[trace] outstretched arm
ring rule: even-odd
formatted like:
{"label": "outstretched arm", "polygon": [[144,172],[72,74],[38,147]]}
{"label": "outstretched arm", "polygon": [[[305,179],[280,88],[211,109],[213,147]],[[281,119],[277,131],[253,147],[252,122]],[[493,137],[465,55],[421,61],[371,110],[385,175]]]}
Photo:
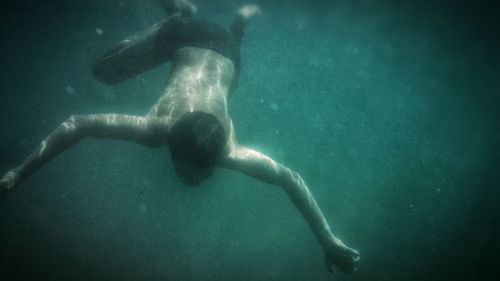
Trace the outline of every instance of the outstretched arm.
{"label": "outstretched arm", "polygon": [[64,122],[42,142],[36,150],[18,167],[6,173],[0,181],[0,197],[4,197],[17,185],[24,179],[36,171],[44,164],[85,137],[91,137],[132,141],[149,146],[159,146],[165,143],[167,138],[166,126],[156,119],[152,119],[141,117],[127,115],[109,114],[101,114],[99,115],[74,115]]}
{"label": "outstretched arm", "polygon": [[359,252],[348,247],[339,239],[333,235],[327,222],[317,203],[301,176],[297,173],[259,152],[245,147],[236,147],[222,163],[223,167],[236,170],[270,184],[282,187],[289,197],[305,218],[321,245],[325,251],[325,256],[328,269],[333,271],[333,264],[337,265],[341,269],[346,272],[354,272],[356,269],[356,264],[359,259]]}

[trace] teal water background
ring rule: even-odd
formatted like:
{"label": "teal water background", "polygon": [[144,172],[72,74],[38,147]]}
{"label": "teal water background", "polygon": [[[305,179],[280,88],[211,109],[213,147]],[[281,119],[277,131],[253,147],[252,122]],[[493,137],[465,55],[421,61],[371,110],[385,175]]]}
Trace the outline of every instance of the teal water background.
{"label": "teal water background", "polygon": [[[357,274],[332,276],[324,267],[323,252],[307,225],[282,190],[222,169],[198,188],[184,187],[174,176],[167,149],[149,149],[132,143],[87,139],[62,154],[24,182],[7,200],[0,202],[0,280],[494,280],[499,263],[499,143],[499,41],[494,2],[428,1],[260,1],[264,14],[248,27],[242,49],[243,68],[239,87],[229,106],[241,144],[256,148],[299,172],[308,184],[336,234],[363,255]],[[101,85],[90,76],[92,61],[117,41],[165,17],[157,1],[62,1],[5,1],[1,3],[0,90],[0,173],[19,164],[46,136],[71,114],[103,113],[145,114],[163,91],[169,66],[164,66],[113,87]],[[228,26],[241,1],[198,1],[200,16]]]}

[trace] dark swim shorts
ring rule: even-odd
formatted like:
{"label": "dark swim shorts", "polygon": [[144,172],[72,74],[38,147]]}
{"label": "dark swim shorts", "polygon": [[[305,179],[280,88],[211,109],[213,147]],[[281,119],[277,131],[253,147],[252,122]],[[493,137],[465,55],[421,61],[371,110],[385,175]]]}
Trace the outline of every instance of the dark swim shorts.
{"label": "dark swim shorts", "polygon": [[126,80],[160,65],[170,60],[178,49],[185,47],[194,47],[210,49],[226,57],[232,61],[235,67],[236,74],[236,78],[233,82],[233,87],[237,84],[240,68],[240,47],[241,41],[236,39],[232,33],[220,26],[201,19],[197,19],[185,17],[174,17],[149,27],[142,31],[133,35],[117,44],[96,61],[93,67],[94,76],[100,81],[107,84],[113,84]]}
{"label": "dark swim shorts", "polygon": [[241,55],[240,54],[240,42],[227,30],[221,26],[214,24],[202,19],[198,19],[183,17],[179,17],[167,21],[160,28],[156,37],[155,47],[169,58],[179,49],[185,47],[194,47],[210,49],[230,59],[234,64],[236,69],[240,68]]}

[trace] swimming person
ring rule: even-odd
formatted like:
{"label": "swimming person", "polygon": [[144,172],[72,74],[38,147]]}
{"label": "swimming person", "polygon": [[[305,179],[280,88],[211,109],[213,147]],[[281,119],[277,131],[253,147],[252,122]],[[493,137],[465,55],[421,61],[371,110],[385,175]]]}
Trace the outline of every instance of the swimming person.
{"label": "swimming person", "polygon": [[197,7],[188,0],[165,0],[161,2],[168,15],[166,19],[120,42],[96,61],[93,68],[93,74],[101,83],[112,84],[128,79],[167,61],[172,63],[165,92],[145,116],[110,114],[73,115],[55,129],[21,165],[7,172],[0,182],[0,193],[4,199],[23,180],[57,155],[86,137],[132,141],[150,147],[168,146],[176,175],[185,185],[194,186],[212,175],[214,168],[219,167],[238,171],[269,184],[281,187],[305,218],[325,252],[325,260],[330,271],[337,267],[348,273],[354,272],[360,256],[357,251],[347,246],[331,232],[329,225],[304,181],[299,174],[256,150],[240,145],[237,141],[234,125],[228,113],[228,102],[236,86],[240,70],[240,47],[244,31],[251,18],[261,13],[258,5],[245,5],[239,9],[229,31],[217,25],[192,17],[197,11]]}

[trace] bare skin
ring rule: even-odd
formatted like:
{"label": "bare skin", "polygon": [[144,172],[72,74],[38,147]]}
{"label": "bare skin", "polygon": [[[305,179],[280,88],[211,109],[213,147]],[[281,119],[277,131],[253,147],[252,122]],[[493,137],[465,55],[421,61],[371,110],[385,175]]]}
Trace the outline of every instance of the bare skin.
{"label": "bare skin", "polygon": [[[165,91],[146,116],[138,116],[111,114],[83,115],[74,115],[64,122],[42,142],[40,146],[18,167],[6,173],[0,181],[0,195],[6,196],[24,179],[57,155],[86,137],[90,137],[131,141],[151,147],[166,146],[171,126],[186,112],[200,111],[212,114],[220,121],[227,133],[227,138],[224,151],[218,162],[219,167],[238,171],[262,181],[282,188],[307,221],[325,252],[325,260],[328,269],[333,272],[336,266],[345,272],[354,272],[360,256],[356,250],[348,247],[339,239],[333,235],[325,218],[307,186],[299,174],[258,151],[238,144],[233,123],[228,113],[228,101],[230,97],[230,86],[235,76],[235,66],[231,60],[212,50],[192,47],[185,47],[177,50],[171,61],[172,65]],[[191,15],[197,11],[196,6],[185,0],[168,0],[163,2],[167,12],[172,16]],[[203,177],[202,173],[183,163],[174,163],[177,175],[186,185],[197,185]],[[244,28],[252,17],[261,13],[257,5],[246,5],[240,9],[232,28]]]}

